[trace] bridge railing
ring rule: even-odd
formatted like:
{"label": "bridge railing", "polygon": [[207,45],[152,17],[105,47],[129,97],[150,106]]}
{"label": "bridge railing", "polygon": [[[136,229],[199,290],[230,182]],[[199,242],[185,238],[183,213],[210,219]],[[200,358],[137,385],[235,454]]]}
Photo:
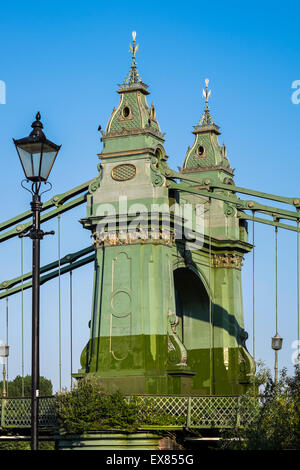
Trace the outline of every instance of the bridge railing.
{"label": "bridge railing", "polygon": [[259,407],[259,401],[257,397],[232,396],[193,396],[159,395],[135,395],[141,417],[146,414],[149,409],[155,413],[159,413],[166,418],[167,427],[209,428],[222,428],[238,426],[242,426],[254,419]]}
{"label": "bridge railing", "polygon": [[[26,428],[31,426],[31,398],[21,398],[1,398],[1,428]],[[54,397],[39,397],[39,427],[55,427],[56,422],[54,403]]]}
{"label": "bridge railing", "polygon": [[[135,395],[126,397],[126,401],[136,400],[139,411],[139,415],[142,421],[144,416],[151,414],[165,418],[165,425],[158,428],[179,428],[185,427],[190,428],[229,428],[237,426],[243,426],[253,420],[259,408],[259,399],[255,397],[233,396],[193,396],[171,395]],[[31,398],[1,398],[1,428],[27,428],[31,426]],[[54,397],[39,397],[39,428],[48,428],[55,427],[57,423],[55,414]],[[157,428],[157,424],[152,426],[147,424],[145,427],[150,428]]]}

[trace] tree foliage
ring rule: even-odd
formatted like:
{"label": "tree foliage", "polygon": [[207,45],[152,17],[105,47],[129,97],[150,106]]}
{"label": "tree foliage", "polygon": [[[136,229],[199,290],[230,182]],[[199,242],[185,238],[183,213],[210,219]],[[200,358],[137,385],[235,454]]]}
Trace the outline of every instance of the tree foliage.
{"label": "tree foliage", "polygon": [[[11,450],[15,451],[18,450],[24,451],[25,450],[31,450],[31,446],[30,441],[3,441],[5,442],[0,442],[0,451],[4,451]],[[55,445],[54,441],[39,441],[38,446],[38,450],[47,450],[45,451],[55,450]]]}
{"label": "tree foliage", "polygon": [[265,382],[259,384],[264,386],[264,390],[259,396],[259,408],[255,418],[248,423],[242,428],[237,428],[230,431],[224,431],[221,442],[221,448],[256,450],[276,450],[295,449],[300,450],[300,367],[296,364],[294,376],[288,377],[286,369],[282,370],[277,384],[274,383],[270,371],[264,369],[263,372],[259,371],[257,380],[261,379],[264,375]]}
{"label": "tree foliage", "polygon": [[132,398],[129,400],[119,391],[111,393],[106,391],[95,377],[89,377],[79,381],[75,389],[71,391],[61,392],[57,393],[55,397],[55,405],[57,418],[61,433],[81,434],[82,433],[112,429],[132,432],[144,425],[166,425],[173,421],[173,417],[156,408],[150,403],[146,403],[139,407],[136,399]]}
{"label": "tree foliage", "polygon": [[135,428],[136,418],[136,406],[134,402],[127,403],[120,392],[116,392],[111,394],[106,393],[101,385],[96,379],[82,379],[74,390],[57,393],[55,397],[55,404],[58,423],[62,432],[78,434],[90,431],[95,431],[102,429],[116,428],[130,430]]}
{"label": "tree foliage", "polygon": [[[8,385],[6,382],[7,396],[10,397],[19,397],[23,396],[22,391],[22,384],[23,378],[18,374],[12,381],[8,381]],[[52,396],[53,392],[53,387],[51,382],[52,381],[42,376],[40,377],[39,396]],[[32,376],[28,375],[24,377],[24,397],[31,397],[31,377]],[[3,382],[1,380],[0,385],[0,394],[2,395],[3,386]]]}

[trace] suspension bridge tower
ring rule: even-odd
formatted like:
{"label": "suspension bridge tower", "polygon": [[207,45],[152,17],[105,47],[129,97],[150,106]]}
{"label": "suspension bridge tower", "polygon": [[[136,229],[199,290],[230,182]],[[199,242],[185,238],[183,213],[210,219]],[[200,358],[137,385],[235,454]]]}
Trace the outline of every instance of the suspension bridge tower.
{"label": "suspension bridge tower", "polygon": [[[220,146],[218,140],[220,132],[210,113],[208,79],[204,90],[205,104],[204,113],[193,131],[194,143],[189,147],[180,172],[182,176],[189,177],[188,191],[176,189],[166,175],[171,173],[164,147],[164,135],[161,131],[153,104],[149,107],[147,103],[148,87],[142,80],[137,69],[136,54],[138,47],[133,33],[131,68],[125,80],[119,87],[120,102],[113,111],[104,132],[101,128],[103,146],[98,167],[99,175],[89,188],[86,217],[81,220],[83,227],[91,231],[96,252],[90,336],[81,356],[81,368],[75,376],[79,378],[89,374],[97,375],[108,390],[120,389],[123,393],[178,394],[241,394],[250,386],[254,371],[254,362],[246,347],[247,334],[244,329],[241,278],[243,256],[253,248],[247,241],[247,222],[238,217],[236,205],[221,200],[229,192],[218,188],[219,200],[193,193],[193,188],[204,188],[214,182],[226,185],[233,184],[233,174],[224,144]],[[192,208],[191,228],[198,243],[190,242],[185,225],[184,207]],[[202,223],[198,224],[196,214],[200,206]],[[182,212],[173,209],[180,206]]]}

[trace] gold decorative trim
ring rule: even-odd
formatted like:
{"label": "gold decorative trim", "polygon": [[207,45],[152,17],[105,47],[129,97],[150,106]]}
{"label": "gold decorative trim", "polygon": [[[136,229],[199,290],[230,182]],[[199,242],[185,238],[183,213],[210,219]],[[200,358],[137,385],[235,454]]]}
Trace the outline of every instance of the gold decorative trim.
{"label": "gold decorative trim", "polygon": [[165,141],[164,136],[161,132],[153,128],[147,124],[144,128],[135,128],[127,129],[123,126],[122,131],[117,131],[105,132],[100,140],[104,141],[106,139],[118,137],[122,137],[132,135],[141,135],[150,134],[154,136],[163,142]]}
{"label": "gold decorative trim", "polygon": [[134,244],[153,243],[158,243],[168,245],[172,245],[175,241],[174,237],[174,233],[163,230],[149,231],[145,230],[138,233],[132,232],[133,233],[121,231],[117,233],[110,233],[106,232],[98,233],[96,232],[91,235],[94,239],[92,244],[95,249],[101,248],[104,246],[118,246]]}
{"label": "gold decorative trim", "polygon": [[110,131],[111,125],[114,118],[117,113],[120,109],[122,105],[124,98],[124,94],[123,96],[122,94],[121,99],[117,108],[113,110],[112,114],[110,118],[106,129],[106,133],[109,133]]}
{"label": "gold decorative trim", "polygon": [[[113,168],[111,174],[112,178],[116,181],[122,182],[123,181],[128,181],[132,179],[136,176],[137,172],[136,166],[132,164],[120,164]],[[124,176],[119,175],[116,173],[124,171]],[[125,175],[125,174],[127,172],[132,174],[128,176]]]}
{"label": "gold decorative trim", "polygon": [[116,157],[131,156],[138,155],[142,154],[149,153],[155,156],[155,152],[153,148],[140,148],[142,149],[129,150],[103,154],[103,153],[98,154],[98,157],[101,159],[111,158]]}
{"label": "gold decorative trim", "polygon": [[240,269],[243,265],[242,260],[243,262],[243,256],[241,255],[234,254],[228,253],[225,253],[221,254],[214,254],[213,257],[212,264],[213,262],[213,267],[218,268],[235,268]]}

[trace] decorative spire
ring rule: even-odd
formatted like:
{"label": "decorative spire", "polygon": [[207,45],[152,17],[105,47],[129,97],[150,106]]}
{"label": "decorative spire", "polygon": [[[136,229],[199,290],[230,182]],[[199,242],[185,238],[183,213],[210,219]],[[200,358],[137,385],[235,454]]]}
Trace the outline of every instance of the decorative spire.
{"label": "decorative spire", "polygon": [[137,66],[135,58],[136,58],[136,54],[138,50],[139,46],[138,43],[136,46],[136,31],[132,31],[132,37],[133,39],[132,44],[129,45],[129,50],[132,54],[132,61],[130,70],[125,79],[123,83],[120,87],[123,88],[128,88],[133,87],[140,84],[144,86],[146,85],[144,85],[137,69]]}
{"label": "decorative spire", "polygon": [[214,122],[210,114],[209,106],[208,105],[208,101],[210,97],[211,93],[211,90],[208,90],[209,79],[207,77],[205,80],[205,85],[206,83],[205,91],[203,88],[203,96],[205,99],[205,105],[204,112],[199,122],[199,126],[201,127],[205,127],[214,125]]}

